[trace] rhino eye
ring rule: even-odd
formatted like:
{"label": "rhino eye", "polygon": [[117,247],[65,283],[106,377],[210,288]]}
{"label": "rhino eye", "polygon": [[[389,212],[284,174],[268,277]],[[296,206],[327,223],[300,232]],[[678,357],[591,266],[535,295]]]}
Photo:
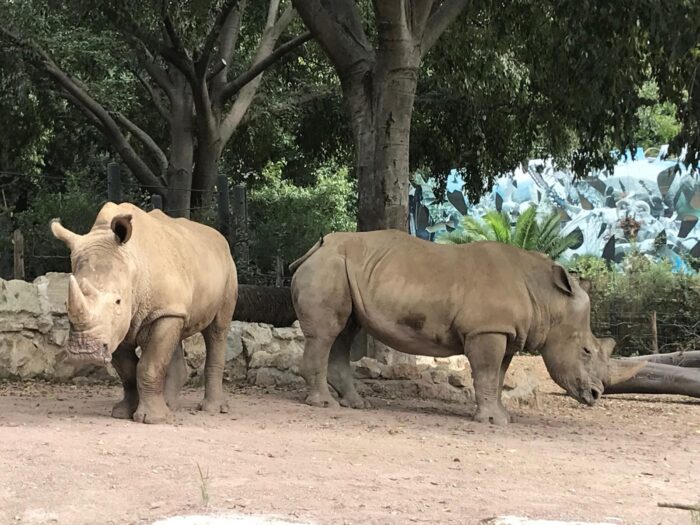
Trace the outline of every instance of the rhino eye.
{"label": "rhino eye", "polygon": [[116,302],[117,305],[121,304],[121,299],[117,299]]}
{"label": "rhino eye", "polygon": [[590,349],[586,347],[585,348],[584,346],[583,351],[586,355],[591,355],[592,353]]}

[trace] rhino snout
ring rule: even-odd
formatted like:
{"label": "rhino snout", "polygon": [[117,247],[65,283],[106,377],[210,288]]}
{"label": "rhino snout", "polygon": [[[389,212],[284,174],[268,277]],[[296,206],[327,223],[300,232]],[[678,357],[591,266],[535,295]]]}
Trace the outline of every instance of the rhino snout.
{"label": "rhino snout", "polygon": [[588,388],[581,388],[578,393],[577,397],[579,401],[589,406],[594,406],[601,397],[602,397],[603,389],[602,385],[598,386],[592,386]]}

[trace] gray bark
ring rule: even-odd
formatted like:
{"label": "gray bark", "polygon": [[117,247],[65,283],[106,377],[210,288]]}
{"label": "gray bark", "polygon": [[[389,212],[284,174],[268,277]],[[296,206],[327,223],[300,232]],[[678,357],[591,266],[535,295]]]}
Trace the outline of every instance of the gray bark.
{"label": "gray bark", "polygon": [[657,363],[648,361],[635,362],[624,359],[615,361],[623,366],[636,365],[642,365],[631,377],[618,381],[611,379],[610,384],[606,384],[604,394],[634,393],[647,394],[665,394],[682,395],[700,398],[700,369],[683,367]]}
{"label": "gray bark", "polygon": [[625,358],[625,360],[632,361],[644,361],[683,367],[696,368],[700,368],[700,351],[689,351],[685,352],[676,352],[664,354],[656,354]]}
{"label": "gray bark", "polygon": [[238,299],[232,320],[247,322],[253,322],[270,324],[277,327],[284,327],[291,326],[297,319],[291,297],[291,289],[287,287],[279,287],[259,286],[239,285]]}

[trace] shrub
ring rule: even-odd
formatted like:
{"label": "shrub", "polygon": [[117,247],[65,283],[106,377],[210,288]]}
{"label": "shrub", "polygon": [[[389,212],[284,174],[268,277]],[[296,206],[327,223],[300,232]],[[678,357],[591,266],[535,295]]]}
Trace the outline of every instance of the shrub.
{"label": "shrub", "polygon": [[282,257],[286,265],[305,253],[322,235],[335,231],[351,231],[355,229],[355,215],[354,208],[355,192],[345,167],[327,166],[317,171],[315,185],[308,187],[301,187],[281,178],[281,163],[271,163],[262,175],[262,187],[250,190],[248,203],[251,232],[250,254],[252,266],[258,271],[258,277],[242,276],[260,281],[265,276],[274,273],[276,256]]}
{"label": "shrub", "polygon": [[609,270],[603,260],[593,257],[585,257],[577,260],[569,267],[579,272],[582,277],[591,280],[591,319],[594,332],[597,336],[610,335],[618,341],[617,355],[649,354],[653,351],[651,322],[652,312],[656,312],[656,318],[659,352],[667,352],[700,349],[700,275],[689,275],[672,272],[670,263],[653,263],[641,254],[629,254],[623,262],[623,271]]}
{"label": "shrub", "polygon": [[542,252],[555,259],[561,256],[564,251],[578,243],[580,239],[574,233],[564,236],[560,234],[560,224],[561,220],[558,212],[554,211],[540,222],[536,219],[537,211],[537,206],[531,206],[517,218],[515,225],[511,225],[506,213],[495,211],[488,212],[480,219],[468,216],[463,217],[461,229],[441,235],[435,242],[446,244],[462,244],[477,241],[491,240],[513,245],[524,249]]}

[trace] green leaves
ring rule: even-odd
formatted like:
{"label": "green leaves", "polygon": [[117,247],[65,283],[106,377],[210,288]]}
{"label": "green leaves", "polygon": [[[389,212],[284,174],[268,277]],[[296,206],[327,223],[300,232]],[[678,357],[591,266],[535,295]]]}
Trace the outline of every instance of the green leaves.
{"label": "green leaves", "polygon": [[513,245],[527,250],[538,251],[546,254],[553,259],[557,259],[569,248],[576,245],[580,240],[575,234],[560,236],[560,217],[558,212],[554,211],[540,222],[537,221],[537,206],[531,206],[519,216],[514,226],[511,226],[509,219],[505,213],[494,211],[486,213],[481,220],[466,215],[462,220],[461,229],[441,235],[435,242],[443,244],[463,244],[476,241],[495,241]]}

